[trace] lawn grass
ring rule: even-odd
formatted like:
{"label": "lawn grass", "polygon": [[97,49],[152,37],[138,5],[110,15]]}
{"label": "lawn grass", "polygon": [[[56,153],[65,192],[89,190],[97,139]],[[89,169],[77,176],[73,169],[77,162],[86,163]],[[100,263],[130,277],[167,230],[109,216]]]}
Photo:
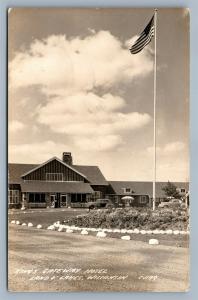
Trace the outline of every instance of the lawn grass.
{"label": "lawn grass", "polygon": [[68,218],[68,219],[75,216],[88,213],[87,212],[87,210],[83,209],[63,209],[65,210],[59,209],[48,210],[44,209],[42,210],[40,209],[36,209],[32,210],[28,210],[24,211],[17,210],[9,211],[8,216],[8,221],[17,220],[21,222],[22,223],[26,223],[31,222],[36,227],[39,223],[40,224],[44,227],[46,227],[52,224],[57,221],[61,221]]}
{"label": "lawn grass", "polygon": [[[37,209],[33,210],[21,211],[20,210],[10,211],[8,218],[10,223],[13,220],[17,220],[24,224],[25,221],[26,225],[29,222],[33,223],[34,227],[41,223],[43,229],[47,229],[47,227],[57,221],[61,221],[67,218],[69,219],[75,216],[79,215],[83,215],[88,213],[88,211],[84,209],[66,209],[62,210],[60,209],[48,210],[50,211]],[[145,235],[139,234],[130,234],[131,240],[138,241],[142,241],[148,243],[149,238],[155,238],[159,240],[160,244],[173,246],[185,248],[189,248],[189,235],[169,235],[165,234],[163,235],[159,234],[155,235],[154,234],[150,235],[146,234]],[[122,235],[127,235],[129,234],[115,233],[107,233],[107,238],[115,238],[120,239]],[[96,235],[96,232],[89,232],[89,235],[94,236]],[[79,231],[74,233],[74,235],[80,235]],[[17,226],[16,224],[12,226]]]}

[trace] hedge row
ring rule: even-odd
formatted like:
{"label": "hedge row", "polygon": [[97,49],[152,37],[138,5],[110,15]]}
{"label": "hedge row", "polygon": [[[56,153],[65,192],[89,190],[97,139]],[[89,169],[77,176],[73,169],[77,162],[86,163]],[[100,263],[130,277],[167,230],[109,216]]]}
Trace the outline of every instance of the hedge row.
{"label": "hedge row", "polygon": [[188,226],[189,222],[189,216],[187,211],[183,210],[159,209],[153,212],[150,208],[145,209],[141,208],[125,208],[123,209],[115,209],[97,210],[93,210],[86,214],[74,217],[68,220],[63,221],[64,224],[73,225],[80,227],[106,228],[132,229],[136,229],[134,228],[149,230],[160,229],[165,230],[171,228],[171,229],[186,230]]}

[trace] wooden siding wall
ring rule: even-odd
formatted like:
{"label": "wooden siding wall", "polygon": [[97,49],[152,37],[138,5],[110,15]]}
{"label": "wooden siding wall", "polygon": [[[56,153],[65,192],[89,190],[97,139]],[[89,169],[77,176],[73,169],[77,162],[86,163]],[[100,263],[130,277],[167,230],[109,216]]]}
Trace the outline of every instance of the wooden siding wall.
{"label": "wooden siding wall", "polygon": [[63,181],[81,181],[85,182],[85,178],[80,175],[62,164],[56,160],[54,160],[36,170],[29,174],[28,174],[22,178],[25,180],[41,180],[45,181],[46,179],[46,173],[63,173]]}
{"label": "wooden siding wall", "polygon": [[91,185],[92,189],[95,191],[100,191],[102,194],[102,198],[104,198],[107,193],[108,186],[98,185]]}

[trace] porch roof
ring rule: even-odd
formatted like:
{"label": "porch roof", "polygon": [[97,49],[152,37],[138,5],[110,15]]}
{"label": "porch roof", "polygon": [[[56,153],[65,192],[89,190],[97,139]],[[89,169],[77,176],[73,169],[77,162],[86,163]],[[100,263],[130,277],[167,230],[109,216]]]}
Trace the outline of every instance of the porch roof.
{"label": "porch roof", "polygon": [[54,182],[34,181],[27,181],[22,183],[21,184],[21,188],[22,192],[27,192],[52,193],[52,192],[57,193],[55,192],[61,193],[59,192],[68,193],[87,193],[85,194],[93,193],[93,189],[91,187],[88,183],[80,182]]}

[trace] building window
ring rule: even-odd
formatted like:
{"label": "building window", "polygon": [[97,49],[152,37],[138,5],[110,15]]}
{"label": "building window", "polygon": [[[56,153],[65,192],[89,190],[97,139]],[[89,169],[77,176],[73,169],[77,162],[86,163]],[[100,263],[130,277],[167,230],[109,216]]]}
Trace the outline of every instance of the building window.
{"label": "building window", "polygon": [[85,203],[87,199],[87,198],[86,194],[82,194],[82,202]]}
{"label": "building window", "polygon": [[63,173],[46,173],[46,181],[63,181]]}
{"label": "building window", "polygon": [[183,188],[180,189],[181,193],[185,193],[187,191]]}
{"label": "building window", "polygon": [[87,199],[86,194],[71,194],[71,203],[85,203]]}
{"label": "building window", "polygon": [[45,203],[45,194],[43,193],[29,193],[29,202],[32,203]]}
{"label": "building window", "polygon": [[124,189],[124,193],[132,193],[132,189],[130,188],[122,188]]}
{"label": "building window", "polygon": [[102,198],[102,192],[100,191],[94,191],[93,198],[94,202],[95,201],[98,199]]}
{"label": "building window", "polygon": [[8,203],[11,204],[19,204],[19,190],[9,190],[8,193]]}
{"label": "building window", "polygon": [[66,207],[67,205],[67,195],[61,195],[61,207]]}
{"label": "building window", "polygon": [[34,202],[34,194],[30,193],[29,196],[29,202]]}
{"label": "building window", "polygon": [[75,203],[78,202],[77,198],[77,194],[71,194],[71,203]]}
{"label": "building window", "polygon": [[86,197],[86,202],[90,202],[92,199],[91,194],[87,194]]}
{"label": "building window", "polygon": [[147,197],[145,196],[140,196],[139,203],[145,204],[147,201]]}

